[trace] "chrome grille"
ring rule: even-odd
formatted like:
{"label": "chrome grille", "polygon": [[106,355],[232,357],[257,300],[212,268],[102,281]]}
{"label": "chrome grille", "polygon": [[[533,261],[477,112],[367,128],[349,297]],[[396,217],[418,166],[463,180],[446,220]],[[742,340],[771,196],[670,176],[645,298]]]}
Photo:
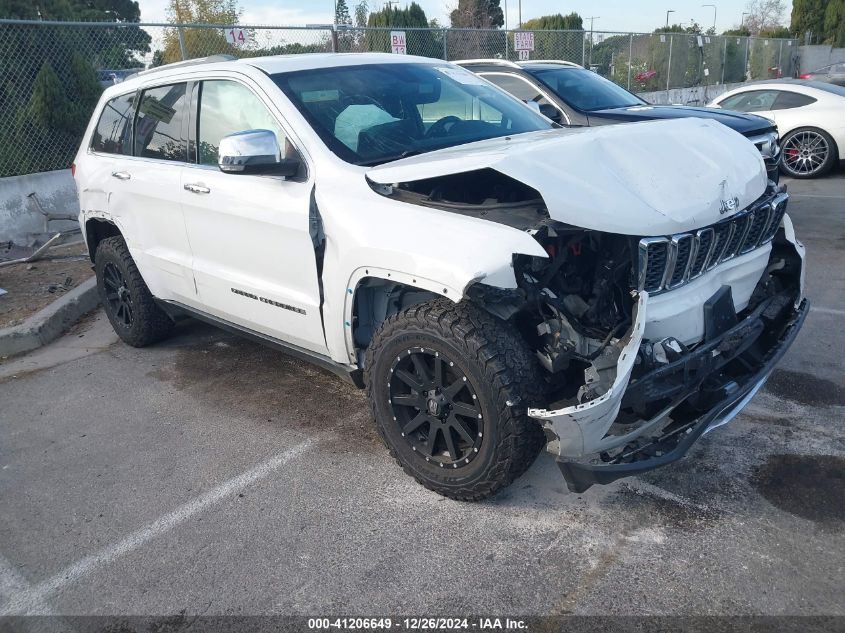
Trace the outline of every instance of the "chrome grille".
{"label": "chrome grille", "polygon": [[679,287],[724,262],[753,250],[768,243],[776,234],[785,212],[788,196],[782,192],[754,205],[728,219],[697,231],[664,237],[646,237],[639,241],[639,268],[638,281],[639,289],[654,294]]}

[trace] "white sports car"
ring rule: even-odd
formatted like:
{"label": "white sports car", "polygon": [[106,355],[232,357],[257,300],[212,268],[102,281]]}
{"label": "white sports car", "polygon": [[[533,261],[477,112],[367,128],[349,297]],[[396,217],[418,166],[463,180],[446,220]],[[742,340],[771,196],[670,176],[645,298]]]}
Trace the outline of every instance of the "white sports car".
{"label": "white sports car", "polygon": [[797,178],[812,178],[826,174],[845,153],[845,87],[823,82],[788,79],[753,83],[727,92],[711,102],[709,106],[754,113],[772,120],[777,124],[781,137],[782,158],[781,169],[787,175]]}

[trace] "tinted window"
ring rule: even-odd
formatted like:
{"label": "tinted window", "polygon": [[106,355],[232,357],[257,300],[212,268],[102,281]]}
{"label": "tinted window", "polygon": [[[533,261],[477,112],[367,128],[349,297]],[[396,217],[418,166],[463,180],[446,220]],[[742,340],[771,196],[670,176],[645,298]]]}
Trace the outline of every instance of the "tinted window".
{"label": "tinted window", "polygon": [[94,151],[116,154],[131,155],[131,144],[132,122],[134,112],[135,92],[109,100],[104,107],[92,138],[91,147]]}
{"label": "tinted window", "polygon": [[773,104],[778,95],[777,91],[758,91],[745,92],[729,97],[718,103],[722,108],[745,112],[767,111],[772,109]]}
{"label": "tinted window", "polygon": [[445,64],[391,63],[316,69],[274,75],[273,79],[303,115],[329,148],[344,160],[357,164],[377,164],[406,156],[490,138],[551,128],[553,124],[468,71]]}
{"label": "tinted window", "polygon": [[187,157],[187,146],[184,130],[184,123],[188,110],[186,102],[186,84],[176,84],[145,90],[142,94],[136,122],[135,145],[135,155],[151,158],[176,161],[185,161]]}
{"label": "tinted window", "polygon": [[483,74],[482,76],[496,85],[524,101],[535,101],[539,103],[541,100],[545,101],[539,91],[532,85],[526,81],[516,76],[499,74]]}
{"label": "tinted window", "polygon": [[815,102],[816,99],[803,94],[785,91],[781,91],[778,95],[775,101],[772,109],[775,110],[789,109],[808,105]]}
{"label": "tinted window", "polygon": [[621,87],[593,72],[582,68],[564,68],[533,68],[525,69],[547,86],[565,102],[577,110],[587,111],[643,105],[647,103]]}
{"label": "tinted window", "polygon": [[198,160],[200,164],[217,165],[220,140],[226,135],[251,129],[264,129],[273,131],[276,135],[280,148],[284,146],[284,133],[275,119],[255,94],[244,85],[231,81],[203,81],[201,94],[197,138],[199,139]]}

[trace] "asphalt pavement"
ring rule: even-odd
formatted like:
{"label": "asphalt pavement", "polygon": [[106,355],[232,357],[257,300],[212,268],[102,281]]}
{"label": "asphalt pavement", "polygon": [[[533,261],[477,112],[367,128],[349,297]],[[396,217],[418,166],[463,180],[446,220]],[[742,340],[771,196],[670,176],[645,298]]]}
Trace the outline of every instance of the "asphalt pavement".
{"label": "asphalt pavement", "polygon": [[0,614],[486,614],[845,614],[845,366],[845,172],[836,175],[816,181],[789,181],[791,215],[808,252],[807,293],[814,306],[800,335],[767,386],[732,423],[705,436],[683,461],[655,472],[577,494],[569,493],[550,455],[543,454],[526,475],[494,498],[476,505],[449,501],[424,489],[401,473],[377,438],[362,392],[310,365],[192,321],[163,344],[136,350],[116,341],[105,318],[97,313],[46,349],[0,364]]}

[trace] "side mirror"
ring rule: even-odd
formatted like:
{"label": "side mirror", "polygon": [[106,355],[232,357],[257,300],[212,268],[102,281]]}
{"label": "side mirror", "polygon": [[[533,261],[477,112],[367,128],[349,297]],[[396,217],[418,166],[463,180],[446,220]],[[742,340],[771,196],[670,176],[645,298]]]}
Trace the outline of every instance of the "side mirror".
{"label": "side mirror", "polygon": [[287,177],[295,176],[299,171],[301,161],[297,158],[281,158],[281,151],[275,134],[271,130],[257,129],[239,132],[225,136],[221,139],[218,151],[218,167],[222,172],[232,174],[275,175]]}
{"label": "side mirror", "polygon": [[549,103],[539,104],[539,112],[545,117],[560,123],[561,115],[558,109],[553,105]]}

